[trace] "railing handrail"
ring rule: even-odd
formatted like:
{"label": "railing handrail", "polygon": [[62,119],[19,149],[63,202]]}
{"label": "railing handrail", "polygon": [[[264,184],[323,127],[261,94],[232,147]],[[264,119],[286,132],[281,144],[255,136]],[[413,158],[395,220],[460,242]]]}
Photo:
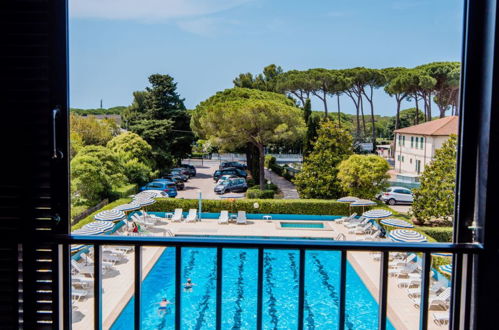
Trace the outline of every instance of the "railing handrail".
{"label": "railing handrail", "polygon": [[237,248],[261,248],[294,249],[322,250],[375,251],[405,251],[428,252],[479,253],[483,247],[479,244],[475,243],[410,243],[375,241],[340,241],[324,239],[294,239],[284,238],[280,239],[236,238],[212,237],[172,237],[150,236],[110,236],[106,235],[102,236],[80,235],[56,235],[56,243],[78,244],[121,245],[160,246],[218,247]]}

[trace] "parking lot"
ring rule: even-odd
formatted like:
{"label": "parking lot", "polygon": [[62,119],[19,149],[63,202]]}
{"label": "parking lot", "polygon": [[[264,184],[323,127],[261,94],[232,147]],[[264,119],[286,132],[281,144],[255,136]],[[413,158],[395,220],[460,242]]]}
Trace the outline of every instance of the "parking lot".
{"label": "parking lot", "polygon": [[[214,191],[215,183],[212,177],[214,172],[218,169],[220,162],[218,161],[204,160],[202,164],[200,160],[195,160],[190,162],[190,164],[196,167],[197,174],[195,177],[191,177],[185,184],[185,189],[178,191],[177,198],[194,199],[199,199],[199,192],[201,192],[203,199],[216,199],[232,197],[233,198],[240,198],[244,197],[245,193],[228,193],[224,195],[217,195]],[[182,163],[189,164],[189,160]]]}

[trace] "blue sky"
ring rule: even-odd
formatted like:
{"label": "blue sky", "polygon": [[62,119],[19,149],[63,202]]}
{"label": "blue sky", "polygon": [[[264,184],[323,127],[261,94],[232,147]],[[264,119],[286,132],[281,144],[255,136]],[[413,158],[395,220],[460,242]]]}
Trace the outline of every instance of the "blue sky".
{"label": "blue sky", "polygon": [[[321,67],[328,68],[345,68],[359,66],[378,68],[393,66],[410,67],[433,61],[459,61],[461,52],[462,14],[463,0],[431,0],[427,1],[409,0],[379,1],[369,0],[215,0],[70,0],[70,102],[72,107],[97,108],[102,98],[104,107],[131,104],[133,91],[142,90],[148,85],[147,78],[152,73],[170,74],[178,83],[178,91],[185,100],[186,106],[191,108],[217,91],[232,87],[232,78],[243,72],[259,73],[268,64],[275,63],[285,70]],[[395,113],[395,101],[381,91],[375,95],[376,114],[391,115]],[[342,110],[352,114],[355,108],[345,96],[342,100]],[[314,110],[322,110],[322,104],[313,99]],[[331,102],[330,109],[334,111],[336,103]]]}

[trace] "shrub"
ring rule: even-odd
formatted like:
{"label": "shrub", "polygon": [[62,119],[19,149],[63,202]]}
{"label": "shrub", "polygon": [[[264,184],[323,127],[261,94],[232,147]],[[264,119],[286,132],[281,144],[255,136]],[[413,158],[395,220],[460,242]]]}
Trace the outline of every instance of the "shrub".
{"label": "shrub", "polygon": [[433,237],[436,241],[441,242],[452,242],[453,236],[453,227],[430,227],[421,226],[417,227],[418,230],[419,231],[427,236]]}
{"label": "shrub", "polygon": [[[263,199],[240,199],[230,200],[223,199],[219,200],[203,200],[202,204],[203,212],[212,212],[217,213],[223,210],[228,210],[232,212],[240,210],[250,213],[292,214],[329,215],[348,215],[354,212],[358,213],[362,209],[349,208],[348,204],[338,202],[329,200],[309,200],[303,199],[295,200],[275,199],[277,200]],[[158,199],[155,204],[148,206],[148,210],[157,212],[172,211],[176,208],[181,208],[185,210],[192,208],[198,209],[198,200],[194,200],[167,198]],[[255,202],[259,204],[258,210],[253,207]]]}
{"label": "shrub", "polygon": [[[271,190],[275,192],[279,191],[277,185],[271,183],[269,184],[265,184],[264,190]],[[255,186],[249,186],[251,187],[247,189],[249,190],[259,190],[259,185],[253,185]]]}
{"label": "shrub", "polygon": [[274,197],[275,192],[272,190],[271,190],[250,189],[249,189],[246,194],[246,197],[250,199],[273,199]]}
{"label": "shrub", "polygon": [[113,189],[109,194],[109,200],[112,201],[122,198],[126,198],[131,195],[136,193],[138,190],[138,186],[135,184],[128,184],[130,185],[126,185]]}
{"label": "shrub", "polygon": [[73,231],[80,228],[86,224],[90,223],[90,222],[94,221],[94,215],[102,211],[111,209],[119,205],[125,204],[130,202],[132,198],[123,198],[118,200],[117,200],[92,213],[88,216],[79,221],[79,222],[71,227],[71,231]]}

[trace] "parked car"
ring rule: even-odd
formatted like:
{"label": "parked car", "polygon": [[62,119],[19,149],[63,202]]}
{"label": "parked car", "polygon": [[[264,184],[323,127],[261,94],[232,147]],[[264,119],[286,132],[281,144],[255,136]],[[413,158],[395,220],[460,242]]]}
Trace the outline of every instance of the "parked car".
{"label": "parked car", "polygon": [[241,170],[246,170],[247,168],[248,167],[244,164],[238,162],[230,161],[224,161],[219,165],[219,169],[221,170],[226,168],[233,167],[237,168]]}
{"label": "parked car", "polygon": [[216,181],[223,175],[234,175],[238,177],[241,177],[246,179],[247,175],[248,174],[244,171],[237,168],[231,167],[220,170],[216,170],[213,175],[213,179]]}
{"label": "parked car", "polygon": [[159,190],[163,191],[167,193],[169,197],[176,197],[177,195],[177,191],[176,186],[174,182],[165,180],[166,181],[155,181],[151,182],[140,188],[140,191],[153,190]]}
{"label": "parked car", "polygon": [[227,175],[222,175],[218,180],[216,184],[219,184],[226,180],[228,180],[238,178],[238,176],[230,174],[225,174]]}
{"label": "parked car", "polygon": [[232,179],[223,181],[219,184],[216,185],[214,189],[215,193],[219,194],[223,194],[227,192],[245,192],[248,188],[247,181],[243,178],[235,178],[237,179]]}
{"label": "parked car", "polygon": [[188,181],[189,177],[189,176],[183,173],[182,172],[180,169],[174,169],[170,171],[169,175],[172,175],[180,177],[180,179],[184,182]]}
{"label": "parked car", "polygon": [[196,170],[195,166],[188,164],[181,164],[181,168],[183,168],[187,169],[190,173],[190,175],[191,177],[196,176],[197,173]]}
{"label": "parked car", "polygon": [[393,186],[395,187],[390,187],[384,192],[379,196],[379,201],[380,200],[390,205],[394,205],[398,203],[412,204],[413,200],[413,196],[411,190],[407,188],[403,187],[399,187]]}
{"label": "parked car", "polygon": [[180,177],[171,175],[166,175],[162,178],[153,180],[154,182],[161,181],[170,181],[175,183],[177,190],[184,190],[185,186],[183,181],[182,181]]}
{"label": "parked car", "polygon": [[190,179],[191,175],[191,171],[189,169],[181,167],[177,167],[179,168],[173,168],[172,171],[180,171],[180,173],[189,177]]}

